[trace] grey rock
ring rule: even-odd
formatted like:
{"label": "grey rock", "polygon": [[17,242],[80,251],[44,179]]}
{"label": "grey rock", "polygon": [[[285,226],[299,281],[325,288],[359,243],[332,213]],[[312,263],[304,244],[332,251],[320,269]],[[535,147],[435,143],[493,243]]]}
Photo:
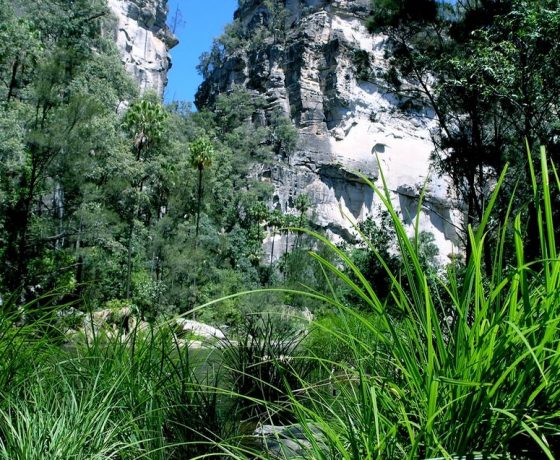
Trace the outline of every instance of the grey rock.
{"label": "grey rock", "polygon": [[[434,117],[427,105],[415,103],[414,110],[404,110],[403,102],[390,93],[382,77],[389,67],[386,50],[388,45],[384,35],[371,35],[364,25],[370,9],[370,0],[285,0],[288,13],[285,39],[278,40],[270,36],[256,52],[241,47],[228,56],[223,64],[200,86],[195,102],[199,108],[212,106],[218,95],[230,91],[237,85],[243,86],[253,94],[263,96],[267,102],[264,117],[258,117],[260,121],[269,119],[268,115],[279,108],[290,118],[299,131],[299,147],[288,157],[279,157],[267,173],[276,190],[270,207],[295,214],[294,201],[296,196],[303,193],[310,195],[313,205],[312,216],[315,224],[336,240],[354,238],[353,222],[377,215],[380,200],[364,182],[361,174],[381,186],[379,171],[383,170],[393,203],[399,210],[403,204],[406,212],[417,204],[423,185],[427,184],[425,201],[420,218],[420,229],[433,232],[443,263],[449,253],[455,252],[458,241],[455,230],[461,217],[455,206],[448,179],[433,174],[429,160],[432,149],[430,131],[434,126]],[[262,0],[245,0],[235,15],[247,32],[269,21],[270,15]],[[354,57],[357,50],[366,51],[370,57],[370,77],[367,82],[358,77]],[[275,240],[275,248],[285,248],[282,236]],[[404,218],[411,233],[413,220]],[[275,250],[274,256],[280,257],[283,250]],[[271,241],[268,237],[267,252]]]}
{"label": "grey rock", "polygon": [[171,66],[171,61],[168,51],[177,45],[178,41],[166,24],[168,11],[167,0],[108,0],[108,4],[116,19],[114,34],[116,43],[121,53],[123,62],[127,70],[137,82],[142,93],[152,91],[162,97],[167,81],[167,74]]}
{"label": "grey rock", "polygon": [[320,429],[309,423],[305,429],[302,425],[281,426],[269,425],[264,425],[257,428],[254,433],[260,444],[262,449],[274,458],[279,459],[286,459],[309,458],[314,444],[326,453],[327,447],[323,434]]}
{"label": "grey rock", "polygon": [[222,340],[226,338],[221,330],[206,324],[184,318],[177,318],[176,321],[178,328],[181,332],[189,332],[201,337],[205,339],[217,339]]}

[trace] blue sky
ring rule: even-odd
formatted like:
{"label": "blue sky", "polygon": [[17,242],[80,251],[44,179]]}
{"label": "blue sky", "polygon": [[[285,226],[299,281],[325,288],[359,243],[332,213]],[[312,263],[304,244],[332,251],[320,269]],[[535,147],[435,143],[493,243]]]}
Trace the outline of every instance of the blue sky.
{"label": "blue sky", "polygon": [[177,23],[176,34],[180,40],[180,44],[171,51],[173,66],[169,75],[169,81],[165,95],[166,103],[175,100],[194,101],[194,95],[202,79],[196,70],[200,54],[210,50],[213,38],[217,37],[223,32],[225,25],[233,20],[233,13],[237,6],[237,0],[169,0],[169,22],[172,28],[177,7],[181,13]]}

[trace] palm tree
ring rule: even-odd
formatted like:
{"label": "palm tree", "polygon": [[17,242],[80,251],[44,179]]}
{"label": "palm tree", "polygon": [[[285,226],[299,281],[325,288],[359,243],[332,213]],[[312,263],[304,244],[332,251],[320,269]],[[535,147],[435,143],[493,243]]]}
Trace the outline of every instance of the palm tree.
{"label": "palm tree", "polygon": [[190,158],[191,167],[198,169],[198,181],[197,206],[195,240],[195,245],[197,245],[199,232],[201,206],[203,194],[203,176],[204,170],[212,165],[212,160],[214,153],[214,148],[212,142],[206,137],[200,137],[189,144]]}
{"label": "palm tree", "polygon": [[269,214],[268,208],[264,202],[260,201],[256,201],[250,206],[249,211],[249,216],[253,221],[255,225],[256,232],[256,236],[262,245],[264,238],[262,233],[262,229],[261,224],[268,218]]}
{"label": "palm tree", "polygon": [[297,217],[292,214],[285,214],[283,217],[283,221],[282,226],[284,227],[285,235],[285,248],[284,255],[287,255],[289,252],[289,250],[290,228],[296,227],[297,225]]}
{"label": "palm tree", "polygon": [[132,135],[134,148],[136,152],[136,160],[140,161],[146,153],[160,141],[163,134],[167,115],[163,106],[158,103],[153,103],[146,100],[142,100],[132,105],[128,110],[124,118],[124,126]]}
{"label": "palm tree", "polygon": [[[164,107],[159,103],[153,103],[146,100],[142,100],[130,106],[124,117],[123,122],[125,129],[131,134],[136,162],[145,161],[161,140],[165,129],[165,124],[167,117]],[[132,259],[132,244],[134,232],[134,223],[136,215],[139,213],[139,204],[137,198],[135,198],[129,217],[127,241],[127,261],[126,294],[127,299],[130,299],[131,287]],[[144,179],[140,179],[132,182],[132,187],[141,193]]]}

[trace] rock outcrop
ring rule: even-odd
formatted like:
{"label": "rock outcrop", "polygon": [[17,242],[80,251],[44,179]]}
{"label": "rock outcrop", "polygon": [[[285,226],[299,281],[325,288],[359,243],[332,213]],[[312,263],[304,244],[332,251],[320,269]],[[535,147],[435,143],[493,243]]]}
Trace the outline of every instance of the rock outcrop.
{"label": "rock outcrop", "polygon": [[[200,87],[196,101],[198,107],[211,106],[218,94],[229,91],[236,85],[241,85],[254,94],[263,95],[267,103],[263,119],[278,109],[288,116],[299,130],[299,146],[288,158],[279,158],[262,177],[274,183],[275,193],[272,205],[288,213],[293,209],[295,197],[304,192],[312,198],[314,222],[334,238],[352,239],[352,221],[359,221],[378,213],[379,201],[360,174],[380,183],[380,168],[386,177],[393,203],[402,213],[404,221],[410,229],[418,216],[421,229],[434,233],[443,260],[454,250],[459,214],[454,209],[446,180],[431,173],[430,168],[432,113],[427,106],[412,100],[400,100],[389,91],[385,76],[389,70],[387,42],[385,36],[369,34],[365,26],[370,0],[277,0],[283,2],[287,11],[284,35],[270,34],[259,47],[246,46],[232,52]],[[245,0],[235,15],[247,37],[260,26],[273,31],[272,15],[262,0]],[[425,197],[420,216],[416,215],[419,195],[425,186]]]}
{"label": "rock outcrop", "polygon": [[168,51],[178,43],[176,38],[166,24],[168,11],[167,0],[108,0],[108,4],[116,18],[115,39],[127,71],[132,75],[139,85],[141,92],[153,91],[162,96],[167,82],[167,73],[171,66],[171,61]]}

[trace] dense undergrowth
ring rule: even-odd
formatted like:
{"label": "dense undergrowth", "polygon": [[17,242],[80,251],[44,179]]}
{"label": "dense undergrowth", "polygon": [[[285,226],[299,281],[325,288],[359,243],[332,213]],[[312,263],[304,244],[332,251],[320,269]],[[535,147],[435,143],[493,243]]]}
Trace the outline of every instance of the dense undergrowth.
{"label": "dense undergrowth", "polygon": [[[460,278],[452,268],[435,280],[422,266],[415,241],[410,239],[391,205],[387,188],[380,190],[370,182],[392,217],[402,256],[400,273],[387,273],[392,282],[388,298],[382,299],[344,251],[315,234],[339,259],[335,263],[316,253],[310,253],[324,270],[327,292],[305,291],[284,293],[305,296],[324,303],[334,313],[315,322],[305,333],[278,326],[269,316],[250,317],[225,340],[208,349],[195,349],[182,342],[168,323],[133,329],[128,335],[98,334],[63,345],[48,313],[23,326],[18,314],[4,312],[0,322],[0,459],[100,459],[273,458],[266,444],[252,433],[259,424],[298,424],[307,442],[301,441],[304,459],[388,459],[447,458],[475,454],[492,458],[558,458],[560,451],[560,270],[551,201],[551,189],[560,188],[558,172],[541,151],[541,184],[533,173],[534,200],[539,220],[541,258],[525,261],[520,215],[507,215],[499,228],[490,272],[486,269],[484,251],[494,204],[507,171],[502,174],[479,228],[469,230],[472,253]],[[357,310],[334,288],[333,278],[369,308]],[[377,255],[375,241],[370,242],[370,250]]]}

